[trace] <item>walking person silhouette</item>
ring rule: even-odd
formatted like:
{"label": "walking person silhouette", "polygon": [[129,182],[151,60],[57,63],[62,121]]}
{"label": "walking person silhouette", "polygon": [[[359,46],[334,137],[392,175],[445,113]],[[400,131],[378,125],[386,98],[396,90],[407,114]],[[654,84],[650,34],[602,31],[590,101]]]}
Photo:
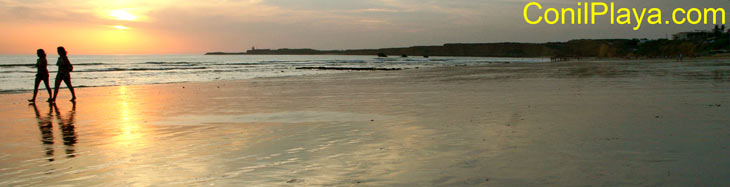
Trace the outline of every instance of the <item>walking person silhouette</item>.
{"label": "walking person silhouette", "polygon": [[34,90],[32,99],[27,100],[30,102],[35,102],[35,101],[40,83],[42,80],[44,83],[49,96],[48,100],[49,102],[53,100],[53,96],[51,92],[51,89],[49,85],[49,73],[47,67],[48,61],[47,63],[46,55],[45,51],[42,49],[38,49],[37,52],[38,60],[37,58],[37,62],[35,65],[37,69],[37,72],[34,84]]}
{"label": "walking person silhouette", "polygon": [[52,102],[55,102],[58,92],[61,81],[63,81],[69,89],[72,95],[72,99],[69,101],[75,101],[76,99],[75,92],[71,82],[70,72],[73,71],[73,67],[69,60],[67,56],[67,52],[64,47],[60,46],[57,49],[59,56],[57,63],[58,68],[58,72],[55,80],[55,84],[53,97]]}

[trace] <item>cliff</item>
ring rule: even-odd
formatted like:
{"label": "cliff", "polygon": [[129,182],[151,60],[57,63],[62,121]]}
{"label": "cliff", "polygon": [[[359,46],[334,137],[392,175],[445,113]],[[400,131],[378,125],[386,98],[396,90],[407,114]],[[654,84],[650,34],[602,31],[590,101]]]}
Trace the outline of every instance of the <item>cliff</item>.
{"label": "cliff", "polygon": [[657,40],[621,39],[583,39],[564,42],[534,43],[461,43],[445,44],[441,46],[418,46],[399,48],[332,50],[298,49],[254,49],[239,53],[226,53],[218,52],[205,54],[212,55],[241,54],[246,55],[321,55],[325,54],[340,55],[377,55],[381,53],[386,55],[431,56],[464,56],[487,57],[620,57],[624,58],[631,57],[659,57],[676,56],[680,54],[687,56],[705,55],[718,49],[727,50],[728,46],[727,39],[710,41],[704,40],[671,40],[661,39]]}

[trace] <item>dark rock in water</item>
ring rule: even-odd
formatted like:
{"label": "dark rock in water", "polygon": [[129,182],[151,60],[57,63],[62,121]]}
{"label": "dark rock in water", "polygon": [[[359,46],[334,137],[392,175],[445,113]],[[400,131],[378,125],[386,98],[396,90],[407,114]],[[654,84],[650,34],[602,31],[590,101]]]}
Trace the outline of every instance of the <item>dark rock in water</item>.
{"label": "dark rock in water", "polygon": [[288,181],[285,182],[288,183],[301,183],[305,181],[301,179],[292,179]]}
{"label": "dark rock in water", "polygon": [[402,54],[401,57],[405,58],[408,57],[406,54]]}
{"label": "dark rock in water", "polygon": [[386,57],[388,56],[384,53],[378,53],[377,56],[380,57]]}
{"label": "dark rock in water", "polygon": [[429,58],[429,56],[427,55],[422,56],[425,58]]}

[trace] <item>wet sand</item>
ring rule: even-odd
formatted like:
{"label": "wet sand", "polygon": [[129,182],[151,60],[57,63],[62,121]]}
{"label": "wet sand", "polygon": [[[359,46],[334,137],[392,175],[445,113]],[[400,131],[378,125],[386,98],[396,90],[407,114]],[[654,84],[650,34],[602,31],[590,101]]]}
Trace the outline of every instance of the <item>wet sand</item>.
{"label": "wet sand", "polygon": [[[0,186],[80,185],[85,186],[155,185],[294,186],[330,185],[339,186],[452,186],[475,185],[516,186],[641,185],[730,186],[730,63],[717,60],[676,62],[660,61],[626,61],[496,64],[476,67],[423,68],[398,71],[362,72],[229,81],[88,88],[77,88],[79,99],[73,106],[67,90],[62,90],[56,107],[40,101],[35,107],[24,102],[31,94],[0,94]],[[42,91],[39,100],[47,97]]]}

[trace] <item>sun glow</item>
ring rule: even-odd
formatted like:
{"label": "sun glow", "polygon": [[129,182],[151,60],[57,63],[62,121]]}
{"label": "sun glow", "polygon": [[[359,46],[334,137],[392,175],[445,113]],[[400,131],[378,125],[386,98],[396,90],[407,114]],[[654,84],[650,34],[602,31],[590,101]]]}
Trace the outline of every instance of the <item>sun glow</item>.
{"label": "sun glow", "polygon": [[129,29],[129,27],[118,25],[114,25],[116,26],[112,26],[110,27],[115,28],[119,30],[125,30]]}
{"label": "sun glow", "polygon": [[137,20],[138,16],[136,16],[130,13],[125,10],[120,9],[118,10],[112,10],[109,15],[115,19],[118,20],[130,21],[134,21]]}

